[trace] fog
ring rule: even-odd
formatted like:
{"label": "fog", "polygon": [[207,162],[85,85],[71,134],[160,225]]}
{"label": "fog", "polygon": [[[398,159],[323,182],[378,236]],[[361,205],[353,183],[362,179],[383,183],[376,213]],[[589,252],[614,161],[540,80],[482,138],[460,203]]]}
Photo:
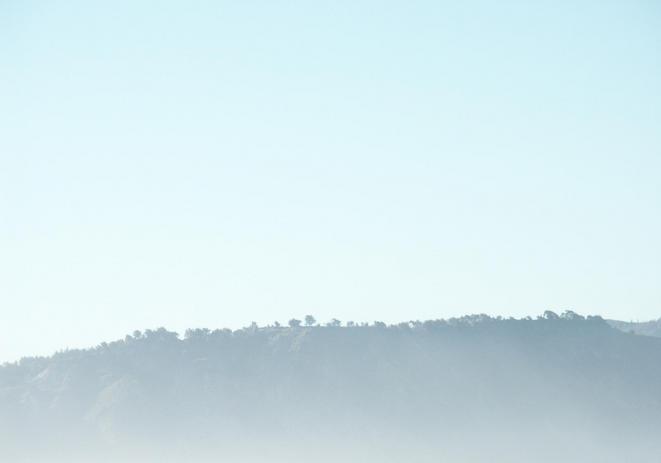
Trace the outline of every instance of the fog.
{"label": "fog", "polygon": [[408,462],[585,462],[658,461],[661,444],[661,338],[623,331],[597,316],[583,317],[570,311],[560,316],[549,312],[535,319],[506,319],[475,315],[455,319],[405,322],[397,325],[336,323],[320,326],[310,317],[306,324],[293,320],[290,326],[248,327],[237,331],[194,329],[180,335],[161,329],[136,332],[119,341],[84,350],[64,351],[47,358],[29,358],[0,367],[0,461],[14,462],[125,461],[129,462],[230,461],[255,462],[341,461]]}

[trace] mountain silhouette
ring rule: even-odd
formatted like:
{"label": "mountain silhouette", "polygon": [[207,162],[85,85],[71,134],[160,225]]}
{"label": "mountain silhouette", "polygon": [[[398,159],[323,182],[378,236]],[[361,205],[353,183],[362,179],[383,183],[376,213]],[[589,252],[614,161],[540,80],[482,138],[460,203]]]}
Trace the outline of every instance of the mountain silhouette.
{"label": "mountain silhouette", "polygon": [[133,333],[125,339],[84,350],[67,350],[46,358],[28,358],[0,367],[0,458],[4,461],[246,461],[439,461],[466,462],[489,461],[657,461],[661,444],[661,339],[622,331],[598,316],[584,317],[569,311],[562,315],[548,312],[538,318],[507,319],[476,315],[453,319],[409,322],[388,326],[382,323],[341,325],[338,321],[320,327],[312,317],[291,326],[248,327],[240,330],[189,329],[183,337],[162,328]]}

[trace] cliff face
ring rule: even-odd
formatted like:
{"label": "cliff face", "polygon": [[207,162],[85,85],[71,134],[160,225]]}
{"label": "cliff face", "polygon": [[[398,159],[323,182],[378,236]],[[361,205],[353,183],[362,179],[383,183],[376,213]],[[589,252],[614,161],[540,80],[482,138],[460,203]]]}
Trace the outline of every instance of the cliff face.
{"label": "cliff face", "polygon": [[391,326],[271,328],[188,332],[184,340],[166,330],[150,331],[92,349],[59,353],[49,358],[33,358],[0,368],[0,450],[9,461],[103,460],[139,461],[192,458],[217,461],[221,456],[244,461],[298,461],[305,454],[317,461],[372,458],[376,461],[437,461],[442,455],[455,461],[587,461],[622,461],[623,456],[645,462],[661,448],[657,438],[661,433],[661,339],[623,333],[597,317],[587,319],[573,316],[507,321],[481,316]]}

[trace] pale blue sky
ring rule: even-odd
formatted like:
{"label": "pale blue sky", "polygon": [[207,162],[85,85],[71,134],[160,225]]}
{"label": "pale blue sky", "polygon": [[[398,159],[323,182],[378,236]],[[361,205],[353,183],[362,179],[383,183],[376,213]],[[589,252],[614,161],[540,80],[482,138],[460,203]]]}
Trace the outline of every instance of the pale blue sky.
{"label": "pale blue sky", "polygon": [[661,5],[654,1],[503,2],[375,1],[98,2],[6,0],[0,3],[0,361],[118,338],[135,329],[162,326],[181,331],[190,326],[236,327],[314,313],[320,320],[393,321],[445,317],[478,312],[518,316],[567,309],[625,319],[648,319],[661,317]]}

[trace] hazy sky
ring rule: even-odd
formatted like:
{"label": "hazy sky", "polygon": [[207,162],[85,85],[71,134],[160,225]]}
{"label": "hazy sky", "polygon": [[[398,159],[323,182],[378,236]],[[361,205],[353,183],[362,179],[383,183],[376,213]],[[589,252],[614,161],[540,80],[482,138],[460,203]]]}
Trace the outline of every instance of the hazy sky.
{"label": "hazy sky", "polygon": [[190,326],[235,327],[314,314],[320,319],[400,321],[480,312],[517,316],[569,309],[628,320],[661,317],[661,5],[655,1],[498,2],[490,1],[194,1],[4,1],[0,2],[0,361],[118,338],[135,329],[161,326],[180,331]]}

